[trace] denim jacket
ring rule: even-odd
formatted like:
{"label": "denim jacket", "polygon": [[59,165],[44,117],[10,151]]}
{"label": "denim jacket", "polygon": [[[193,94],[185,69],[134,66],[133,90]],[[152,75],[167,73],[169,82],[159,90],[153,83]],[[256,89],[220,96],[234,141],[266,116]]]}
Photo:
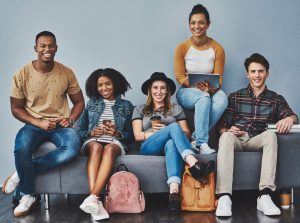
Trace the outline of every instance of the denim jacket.
{"label": "denim jacket", "polygon": [[[121,136],[120,138],[116,138],[123,144],[130,143],[133,139],[133,133],[132,129],[131,118],[133,110],[133,106],[131,102],[127,100],[121,99],[121,96],[117,96],[115,99],[115,104],[112,108],[114,117],[114,121],[117,129],[120,132]],[[79,122],[77,129],[79,135],[82,141],[90,138],[90,132],[98,125],[99,119],[105,108],[105,104],[102,98],[91,98],[88,102],[86,107],[80,117]]]}

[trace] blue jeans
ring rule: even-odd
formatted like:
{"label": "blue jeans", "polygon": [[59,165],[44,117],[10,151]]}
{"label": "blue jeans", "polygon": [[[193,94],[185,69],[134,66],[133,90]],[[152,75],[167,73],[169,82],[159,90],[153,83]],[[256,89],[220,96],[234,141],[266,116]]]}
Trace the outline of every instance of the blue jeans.
{"label": "blue jeans", "polygon": [[[25,124],[25,126],[19,130],[15,140],[15,163],[18,174],[20,181],[18,189],[18,192],[22,195],[30,194],[34,193],[35,175],[38,174],[43,173],[49,170],[65,163],[75,157],[79,153],[80,145],[80,141],[78,136],[75,130],[71,128],[57,128],[51,131],[46,131],[30,124]],[[53,143],[57,146],[57,150],[52,151],[43,156],[36,158],[32,159],[32,154],[37,150],[40,145],[48,140]]]}
{"label": "blue jeans", "polygon": [[181,87],[178,91],[176,96],[179,104],[185,109],[194,110],[194,120],[195,130],[193,134],[193,138],[195,139],[197,147],[204,143],[208,143],[209,134],[209,130],[216,124],[223,114],[228,104],[228,100],[226,94],[221,90],[217,91],[212,97],[207,93],[200,90],[196,88],[187,88]]}
{"label": "blue jeans", "polygon": [[145,155],[166,155],[166,166],[168,179],[167,184],[176,183],[181,184],[181,176],[183,168],[184,162],[185,157],[194,153],[191,149],[191,144],[178,123],[173,123],[169,125],[150,136],[141,146],[140,150],[140,154]]}

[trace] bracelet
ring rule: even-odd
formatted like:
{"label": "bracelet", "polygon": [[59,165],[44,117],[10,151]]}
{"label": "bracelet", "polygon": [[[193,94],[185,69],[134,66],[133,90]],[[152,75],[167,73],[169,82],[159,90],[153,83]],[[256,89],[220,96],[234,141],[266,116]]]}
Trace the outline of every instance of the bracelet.
{"label": "bracelet", "polygon": [[147,133],[145,131],[144,133],[144,140],[146,140],[145,134]]}
{"label": "bracelet", "polygon": [[68,121],[71,126],[75,123],[75,120],[69,117],[70,118],[67,118]]}

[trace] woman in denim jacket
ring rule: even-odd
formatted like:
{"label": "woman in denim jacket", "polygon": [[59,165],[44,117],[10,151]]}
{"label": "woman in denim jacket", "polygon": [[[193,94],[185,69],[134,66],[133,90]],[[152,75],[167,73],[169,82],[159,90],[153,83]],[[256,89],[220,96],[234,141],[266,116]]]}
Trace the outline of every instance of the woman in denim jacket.
{"label": "woman in denim jacket", "polygon": [[145,104],[135,107],[132,118],[132,122],[135,139],[138,141],[144,141],[141,146],[140,150],[140,154],[145,155],[165,155],[166,166],[168,179],[167,183],[169,186],[170,191],[169,198],[169,211],[178,211],[181,209],[181,205],[179,193],[179,187],[181,183],[181,178],[183,166],[185,161],[189,166],[189,170],[192,176],[196,179],[204,177],[215,170],[215,164],[213,160],[209,161],[206,163],[200,163],[191,148],[192,147],[188,139],[190,136],[190,132],[188,127],[186,115],[180,105],[171,102],[171,95],[173,95],[176,89],[175,83],[163,73],[159,72],[154,72],[148,80],[143,83],[142,88],[142,92],[148,96]]}
{"label": "woman in denim jacket", "polygon": [[80,152],[88,156],[87,167],[87,172],[90,191],[90,194],[79,207],[84,211],[91,214],[94,220],[108,219],[109,216],[98,197],[104,187],[113,167],[116,156],[125,154],[126,143],[132,141],[133,137],[131,121],[133,106],[131,102],[120,98],[131,87],[122,73],[110,68],[100,69],[93,72],[86,81],[86,95],[90,98],[85,109],[80,118],[78,128],[78,133],[82,141],[84,141]]}

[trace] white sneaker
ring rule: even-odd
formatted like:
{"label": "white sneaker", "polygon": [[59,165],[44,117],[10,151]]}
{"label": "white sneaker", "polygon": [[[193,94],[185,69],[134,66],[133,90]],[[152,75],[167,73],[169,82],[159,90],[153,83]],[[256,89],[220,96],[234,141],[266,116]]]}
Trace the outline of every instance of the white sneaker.
{"label": "white sneaker", "polygon": [[232,216],[232,202],[229,196],[228,195],[224,195],[220,197],[218,201],[218,205],[215,213],[217,217],[228,217]]}
{"label": "white sneaker", "polygon": [[102,202],[101,201],[97,202],[99,203],[99,212],[95,214],[91,214],[93,220],[99,221],[100,220],[109,219],[109,215],[108,213],[103,206]]}
{"label": "white sneaker", "polygon": [[217,152],[215,150],[210,148],[207,143],[204,143],[200,145],[200,154],[211,154]]}
{"label": "white sneaker", "polygon": [[281,213],[280,209],[274,204],[270,196],[268,195],[263,195],[257,198],[257,210],[261,211],[266,215],[280,215]]}
{"label": "white sneaker", "polygon": [[80,210],[81,208],[84,212],[92,214],[96,214],[98,213],[100,209],[99,204],[99,200],[97,196],[95,195],[89,195],[83,202],[80,206]]}
{"label": "white sneaker", "polygon": [[2,192],[5,194],[9,194],[13,192],[16,188],[19,183],[20,180],[18,176],[17,172],[15,172],[10,176],[8,177],[4,183],[2,188]]}
{"label": "white sneaker", "polygon": [[18,206],[14,209],[14,216],[18,217],[23,216],[29,213],[37,203],[37,201],[36,197],[29,194],[30,195],[23,195],[21,199]]}

